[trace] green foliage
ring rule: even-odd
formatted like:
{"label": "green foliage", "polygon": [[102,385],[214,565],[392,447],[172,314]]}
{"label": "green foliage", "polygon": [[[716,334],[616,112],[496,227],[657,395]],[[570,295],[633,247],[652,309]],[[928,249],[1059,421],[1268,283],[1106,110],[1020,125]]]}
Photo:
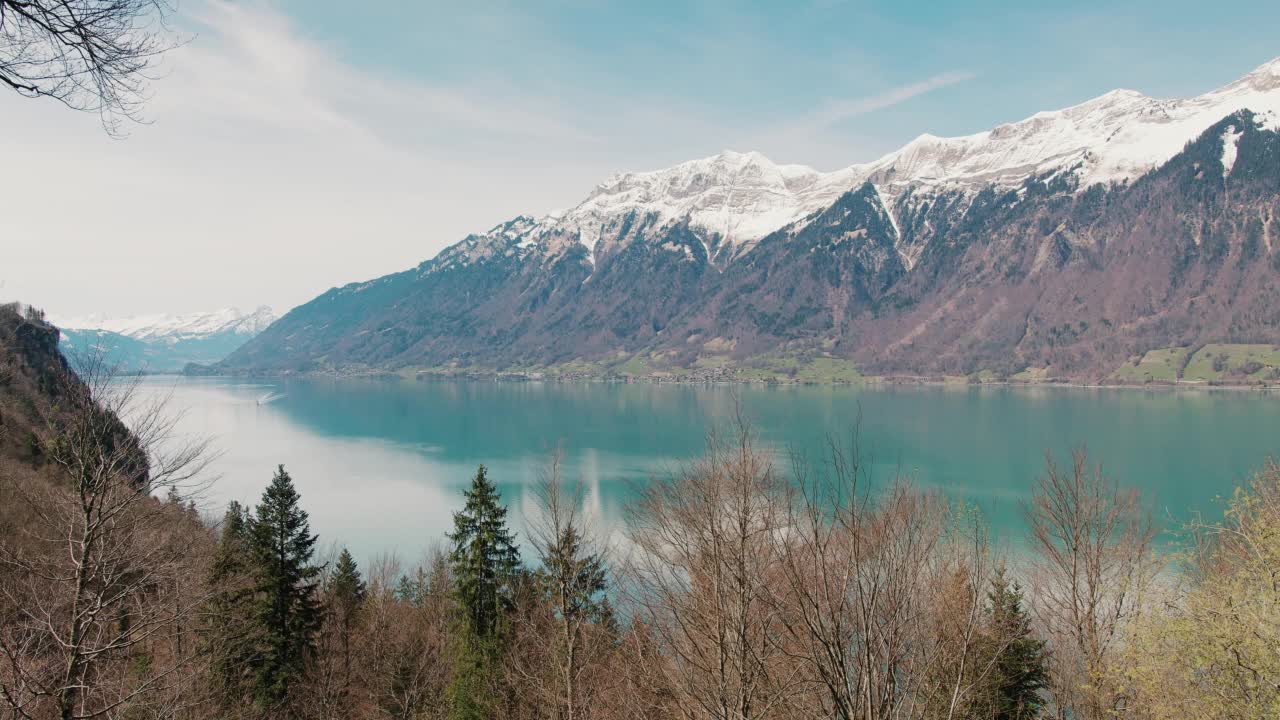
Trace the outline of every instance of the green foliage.
{"label": "green foliage", "polygon": [[468,634],[477,638],[492,638],[499,634],[501,618],[510,605],[512,584],[519,567],[519,552],[506,521],[507,509],[502,506],[495,486],[488,480],[486,469],[482,464],[465,495],[466,500],[463,510],[454,514],[454,531],[448,535],[453,545],[450,559],[456,600],[462,609],[465,628]]}
{"label": "green foliage", "polygon": [[348,550],[343,548],[335,565],[334,573],[330,583],[329,593],[333,604],[341,611],[349,615],[354,613],[363,602],[367,594],[367,588],[356,563]]}
{"label": "green foliage", "polygon": [[1040,717],[1046,704],[1040,693],[1048,687],[1047,653],[1044,641],[1038,639],[1033,635],[1030,618],[1025,609],[1023,593],[1018,584],[1009,582],[1002,567],[992,580],[988,596],[988,631],[996,649],[991,686],[991,717],[995,720],[1027,720]]}
{"label": "green foliage", "polygon": [[1186,584],[1172,588],[1168,599],[1129,629],[1126,655],[1117,671],[1135,689],[1137,705],[1144,709],[1144,716],[1157,720],[1189,718],[1235,718],[1257,720],[1280,718],[1280,612],[1280,587],[1275,580],[1280,563],[1280,466],[1271,463],[1231,499],[1223,523],[1195,528],[1197,539],[1193,553],[1188,553]]}
{"label": "green foliage", "polygon": [[415,607],[422,607],[431,590],[425,571],[419,567],[413,575],[402,575],[399,580],[395,592],[395,596],[397,600]]}
{"label": "green foliage", "polygon": [[606,569],[603,558],[597,553],[586,552],[581,534],[571,525],[563,529],[554,543],[544,550],[543,564],[537,575],[539,581],[555,601],[556,612],[573,620],[583,620],[603,624],[612,624],[612,609],[605,595],[608,586]]}
{"label": "green foliage", "polygon": [[211,599],[205,634],[216,694],[224,708],[237,703],[248,694],[250,660],[254,657],[252,637],[247,621],[251,617],[253,604],[252,571],[253,567],[248,542],[249,513],[239,503],[232,501],[224,516],[218,547],[210,567],[208,583],[215,593]]}
{"label": "green foliage", "polygon": [[460,650],[456,659],[454,679],[448,690],[449,720],[485,720],[494,716],[495,687],[497,683],[502,646],[496,637],[484,638],[473,638]]}
{"label": "green foliage", "polygon": [[504,619],[512,604],[515,583],[520,569],[518,548],[506,522],[507,510],[501,503],[496,487],[488,480],[484,465],[478,468],[471,486],[465,493],[465,505],[461,511],[454,514],[454,531],[448,535],[453,544],[449,559],[454,584],[453,593],[460,612],[461,646],[458,650],[455,678],[450,690],[451,718],[460,719],[489,717],[488,704],[503,648]]}
{"label": "green foliage", "polygon": [[321,625],[322,615],[316,591],[316,579],[321,569],[311,564],[316,537],[310,533],[307,513],[299,507],[299,496],[282,464],[264,493],[249,525],[249,545],[257,580],[253,615],[256,627],[255,696],[260,703],[271,708],[287,700],[291,688],[301,678],[314,647],[315,635]]}

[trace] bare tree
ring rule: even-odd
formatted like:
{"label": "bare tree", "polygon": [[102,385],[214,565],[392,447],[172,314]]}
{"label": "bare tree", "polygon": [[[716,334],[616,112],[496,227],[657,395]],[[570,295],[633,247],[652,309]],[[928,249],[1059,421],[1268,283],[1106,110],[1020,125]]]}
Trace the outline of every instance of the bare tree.
{"label": "bare tree", "polygon": [[775,535],[774,555],[785,580],[772,588],[787,651],[804,661],[816,692],[814,715],[845,720],[966,716],[975,690],[993,671],[990,653],[979,656],[983,588],[991,565],[987,537],[977,513],[958,513],[938,496],[917,491],[900,474],[888,479],[884,487],[876,488],[863,452],[858,428],[854,429],[848,452],[835,441],[828,442],[826,462],[816,473],[802,456],[793,456],[792,500],[788,503],[787,532]]}
{"label": "bare tree", "polygon": [[731,444],[711,435],[706,456],[675,477],[653,480],[632,510],[628,531],[634,550],[628,566],[627,583],[637,618],[650,629],[657,651],[649,656],[673,692],[673,700],[684,717],[744,720],[777,716],[798,693],[799,667],[773,640],[782,629],[775,604],[769,602],[769,587],[781,574],[768,549],[785,518],[783,481],[765,454],[755,450],[750,430],[740,420]]}
{"label": "bare tree", "polygon": [[438,549],[431,552],[425,564],[414,569],[411,575],[402,575],[400,562],[393,558],[376,559],[370,567],[363,633],[356,640],[356,685],[363,690],[356,699],[356,716],[412,720],[416,718],[444,718],[446,708],[445,694],[450,678],[454,610],[450,598],[447,556]]}
{"label": "bare tree", "polygon": [[[602,685],[600,671],[612,646],[608,625],[612,622],[611,610],[604,598],[607,582],[607,549],[581,511],[584,491],[578,481],[567,487],[561,475],[562,451],[555,451],[535,490],[539,514],[530,520],[529,538],[542,565],[536,576],[550,605],[549,628],[522,628],[516,638],[519,651],[512,655],[527,661],[518,664],[522,685],[535,687],[533,694],[552,710],[546,715],[566,720],[578,720],[592,715],[594,693]],[[527,631],[550,629],[555,639],[549,644],[544,633]],[[554,670],[550,678],[545,677],[548,669]]]}
{"label": "bare tree", "polygon": [[175,44],[163,24],[171,9],[167,0],[0,0],[0,83],[26,97],[50,97],[74,109],[98,113],[109,134],[120,135],[122,120],[135,120],[147,94],[147,74],[163,52]]}
{"label": "bare tree", "polygon": [[1053,649],[1052,664],[1052,692],[1060,716],[1097,720],[1123,711],[1126,699],[1112,665],[1125,623],[1140,610],[1144,594],[1158,570],[1151,546],[1155,533],[1150,514],[1144,510],[1136,492],[1121,490],[1117,482],[1103,475],[1100,468],[1090,466],[1084,447],[1073,451],[1071,467],[1064,472],[1046,453],[1046,471],[1040,480],[1029,510],[1033,549],[1037,556],[1034,607]]}
{"label": "bare tree", "polygon": [[202,604],[201,572],[190,572],[191,538],[182,534],[205,532],[183,503],[162,503],[152,494],[161,487],[198,492],[209,456],[205,440],[185,441],[175,433],[176,415],[166,409],[167,397],[147,399],[134,379],[119,378],[98,358],[80,366],[81,379],[66,369],[61,373],[58,411],[41,441],[42,451],[56,472],[53,482],[13,488],[32,518],[22,538],[5,538],[0,547],[0,566],[10,572],[0,591],[16,612],[0,633],[0,695],[16,717],[56,716],[63,718],[117,717],[126,712],[180,703],[172,685],[190,677],[185,671],[200,656],[197,644],[188,640],[184,629]]}

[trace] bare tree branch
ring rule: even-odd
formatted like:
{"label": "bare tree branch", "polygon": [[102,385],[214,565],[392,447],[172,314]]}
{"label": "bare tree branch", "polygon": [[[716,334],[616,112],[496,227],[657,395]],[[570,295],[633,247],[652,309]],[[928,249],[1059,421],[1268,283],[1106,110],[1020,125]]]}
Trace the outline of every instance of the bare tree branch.
{"label": "bare tree branch", "polygon": [[26,97],[52,98],[71,108],[98,114],[106,131],[113,136],[123,136],[123,121],[140,121],[140,109],[148,97],[149,74],[163,52],[177,45],[173,35],[164,25],[171,8],[167,0],[0,0],[0,84]]}

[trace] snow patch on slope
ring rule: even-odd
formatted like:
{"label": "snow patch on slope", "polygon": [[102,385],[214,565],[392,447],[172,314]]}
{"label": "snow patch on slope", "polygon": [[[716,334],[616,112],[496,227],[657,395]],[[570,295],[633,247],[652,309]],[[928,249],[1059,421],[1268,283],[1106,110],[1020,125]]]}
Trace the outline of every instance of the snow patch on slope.
{"label": "snow patch on slope", "polygon": [[1234,124],[1228,126],[1224,131],[1222,137],[1223,150],[1221,160],[1223,167],[1223,171],[1222,175],[1224,179],[1229,175],[1235,163],[1238,153],[1238,143],[1243,134],[1243,131],[1239,131]]}

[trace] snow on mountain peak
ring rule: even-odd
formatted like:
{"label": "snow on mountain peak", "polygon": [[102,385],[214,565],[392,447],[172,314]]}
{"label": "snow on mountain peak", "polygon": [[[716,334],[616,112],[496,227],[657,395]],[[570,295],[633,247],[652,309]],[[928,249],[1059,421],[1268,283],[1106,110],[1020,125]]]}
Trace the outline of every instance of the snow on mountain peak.
{"label": "snow on mountain peak", "polygon": [[60,327],[79,330],[105,330],[137,339],[167,338],[177,340],[208,336],[228,332],[240,335],[256,335],[277,319],[269,306],[260,306],[250,313],[243,312],[236,308],[226,308],[213,311],[177,315],[161,314],[114,318],[98,315],[54,321]]}
{"label": "snow on mountain peak", "polygon": [[1266,126],[1274,126],[1280,114],[1280,57],[1228,85],[1190,99],[1156,99],[1134,90],[1117,89],[1065,109],[1039,112],[1025,119],[967,136],[942,138],[926,134],[867,166],[871,180],[896,185],[1017,185],[1030,176],[1065,170],[1074,170],[1083,188],[1093,184],[1128,180],[1145,173],[1172,157],[1203,131],[1225,117],[1246,108],[1252,110]]}
{"label": "snow on mountain peak", "polygon": [[1280,61],[1278,57],[1233,83],[1200,96],[1182,100],[1155,99],[1132,89],[1117,89],[1070,107],[1037,113],[1025,119],[966,136],[941,137],[925,133],[876,161],[825,173],[806,166],[777,164],[758,152],[727,151],[657,171],[617,173],[598,186],[584,202],[548,223],[578,234],[579,240],[594,253],[596,242],[626,214],[655,215],[661,224],[685,220],[733,245],[746,244],[818,210],[864,182],[873,182],[890,201],[911,185],[975,187],[988,184],[1016,186],[1029,177],[1068,170],[1076,174],[1081,186],[1127,180],[1146,173],[1177,153],[1189,141],[1226,116],[1248,107],[1267,127],[1280,127]]}
{"label": "snow on mountain peak", "polygon": [[1215,122],[1242,109],[1252,110],[1261,126],[1280,130],[1280,58],[1276,58],[1231,84],[1190,99],[1156,99],[1131,89],[1118,89],[1066,108],[1042,112],[971,135],[948,138],[923,133],[899,149],[873,161],[825,173],[804,165],[777,164],[761,153],[729,150],[660,170],[616,173],[600,184],[579,205],[535,219],[522,217],[468,238],[431,261],[433,269],[526,250],[538,244],[551,253],[579,243],[587,248],[589,261],[594,264],[602,237],[618,243],[626,233],[649,232],[682,221],[703,232],[713,248],[738,250],[835,202],[841,195],[871,181],[893,217],[896,201],[910,188],[922,186],[965,190],[990,185],[1016,187],[1032,176],[1072,172],[1082,188],[1093,184],[1128,181],[1170,159]]}
{"label": "snow on mountain peak", "polygon": [[1247,84],[1259,90],[1273,89],[1280,85],[1280,56],[1259,66],[1240,80],[1232,84]]}
{"label": "snow on mountain peak", "polygon": [[687,218],[690,224],[733,244],[756,240],[803,215],[830,204],[849,187],[849,172],[823,173],[804,165],[778,165],[759,152],[724,151],[715,156],[688,161],[660,171],[616,173],[598,187],[585,201],[564,213],[557,224],[578,234],[579,241],[593,252],[600,237],[620,219],[630,213],[655,216],[660,225]]}

